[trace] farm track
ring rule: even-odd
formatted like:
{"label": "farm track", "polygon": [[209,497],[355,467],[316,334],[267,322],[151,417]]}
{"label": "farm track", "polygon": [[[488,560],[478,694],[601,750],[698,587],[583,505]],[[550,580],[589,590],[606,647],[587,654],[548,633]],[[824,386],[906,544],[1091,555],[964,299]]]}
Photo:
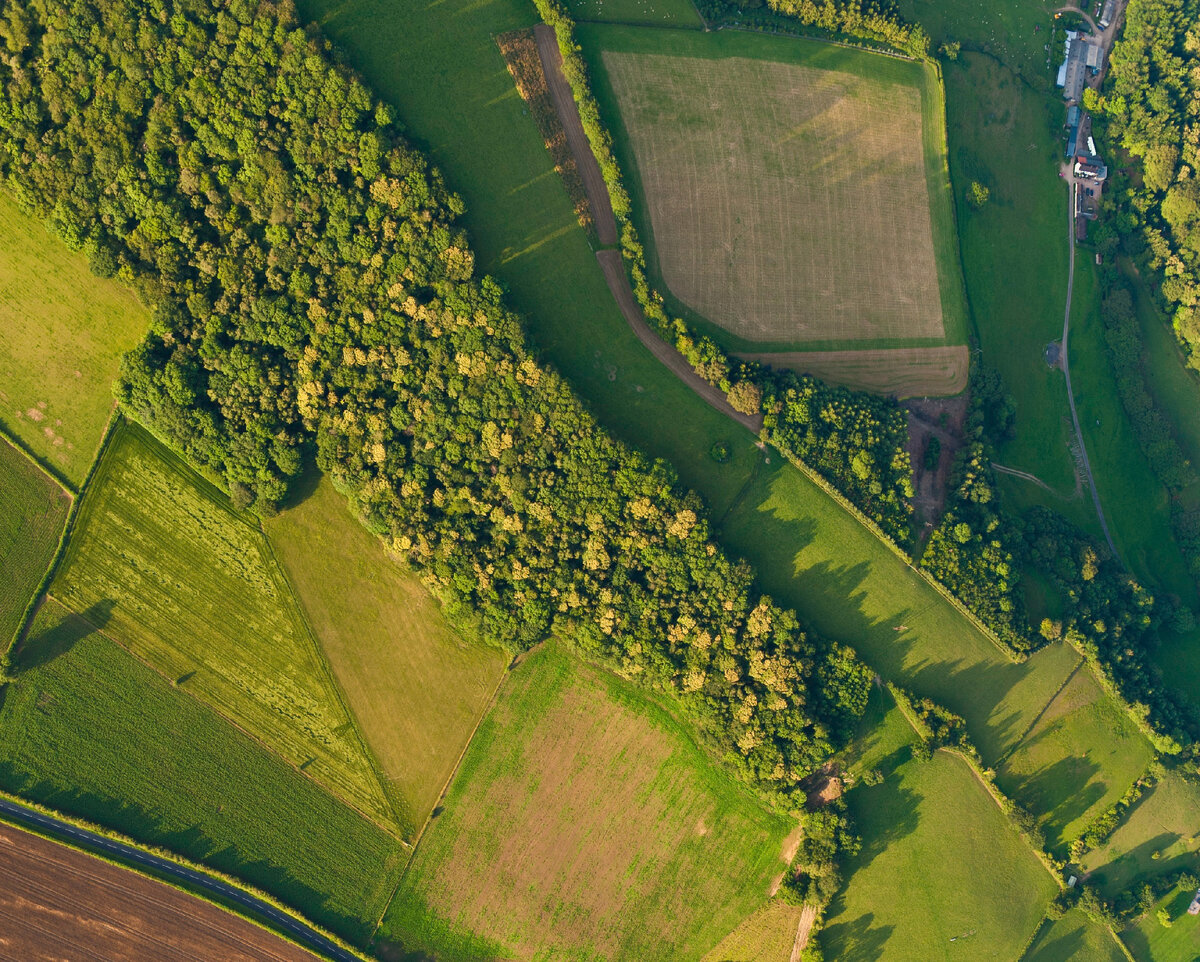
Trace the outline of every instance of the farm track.
{"label": "farm track", "polygon": [[570,151],[574,158],[586,192],[599,242],[603,247],[612,247],[618,243],[618,232],[609,194],[600,169],[586,136],[572,90],[563,73],[561,54],[554,29],[540,22],[533,30],[549,91]]}
{"label": "farm track", "polygon": [[698,376],[684,357],[652,330],[633,294],[620,252],[610,248],[617,243],[617,226],[607,188],[590,145],[583,130],[577,105],[562,70],[562,62],[553,28],[541,23],[534,29],[544,72],[567,142],[581,175],[591,208],[598,238],[608,249],[597,251],[596,256],[613,297],[630,327],[644,346],[688,387],[715,409],[741,424],[757,436],[764,423],[761,415],[747,415],[737,411],[729,404],[723,391]]}
{"label": "farm track", "polygon": [[811,934],[812,929],[817,917],[817,909],[811,905],[806,905],[800,917],[790,958],[790,962],[799,962],[806,947]]}
{"label": "farm track", "polygon": [[[360,957],[340,947],[312,926],[231,884],[172,861],[7,800],[0,798],[0,812],[13,821],[52,835],[67,839],[73,844],[135,865],[181,882],[239,906],[256,916],[264,919],[272,926],[304,946],[335,962],[360,962]],[[294,952],[290,955],[258,955],[260,959],[281,958],[305,958],[304,953]],[[225,914],[224,910],[214,907],[213,911]],[[182,899],[194,898],[181,892]]]}

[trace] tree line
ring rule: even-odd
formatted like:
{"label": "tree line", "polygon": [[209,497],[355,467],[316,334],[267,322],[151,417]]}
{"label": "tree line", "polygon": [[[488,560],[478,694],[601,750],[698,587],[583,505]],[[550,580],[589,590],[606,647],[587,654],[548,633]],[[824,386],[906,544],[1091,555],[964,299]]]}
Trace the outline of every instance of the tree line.
{"label": "tree line", "polygon": [[712,540],[699,496],[681,489],[671,468],[617,442],[600,429],[560,376],[537,361],[495,280],[476,277],[469,241],[455,222],[464,204],[403,136],[394,111],[333,59],[327,42],[298,25],[290,0],[42,0],[5,7],[0,22],[0,174],[7,189],[71,246],[87,252],[94,271],[130,282],[154,311],[150,332],[122,361],[117,393],[124,409],[225,487],[238,505],[269,513],[282,500],[312,450],[367,527],[422,573],[456,616],[469,619],[491,640],[518,650],[560,631],[628,677],[674,693],[720,758],[769,796],[786,797],[845,737],[865,705],[870,675],[849,649],[805,631],[795,615],[756,591],[752,569],[728,559]]}

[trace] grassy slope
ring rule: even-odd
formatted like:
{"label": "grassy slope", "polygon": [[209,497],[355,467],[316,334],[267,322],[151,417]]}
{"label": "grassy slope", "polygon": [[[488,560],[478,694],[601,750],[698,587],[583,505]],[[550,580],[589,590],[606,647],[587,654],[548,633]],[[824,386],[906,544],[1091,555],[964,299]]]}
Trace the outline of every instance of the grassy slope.
{"label": "grassy slope", "polygon": [[4,690],[0,721],[0,785],[7,789],[215,866],[263,888],[345,936],[361,942],[368,937],[395,884],[405,854],[395,840],[192,699],[171,688],[162,678],[52,600],[44,604],[16,661],[18,680]]}
{"label": "grassy slope", "polygon": [[[1200,957],[1200,917],[1186,915],[1186,909],[1195,894],[1195,890],[1181,890],[1177,889],[1160,899],[1140,921],[1123,932],[1121,937],[1139,962],[1193,962]],[[1165,908],[1173,924],[1165,929],[1157,919],[1158,911]]]}
{"label": "grassy slope", "polygon": [[[555,641],[532,653],[509,676],[493,711],[483,721],[440,813],[423,838],[383,924],[382,933],[420,950],[439,949],[447,960],[492,953],[515,959],[696,959],[764,900],[770,883],[782,872],[781,849],[791,826],[786,818],[768,812],[742,788],[714,769],[678,724],[630,684],[583,664]],[[484,942],[471,934],[485,932],[493,942]]]}
{"label": "grassy slope", "polygon": [[69,496],[59,485],[36,467],[17,449],[0,436],[0,531],[0,651],[5,650],[19,627],[26,608],[53,559],[70,504]]}
{"label": "grassy slope", "polygon": [[889,696],[875,691],[868,720],[875,723],[869,743],[855,748],[855,768],[879,768],[885,776],[881,785],[854,788],[847,797],[864,849],[847,864],[849,883],[831,905],[819,939],[828,957],[844,962],[882,962],[972,958],[1015,958],[1036,927],[1057,886],[963,761],[943,751],[924,763],[912,760],[909,744],[916,738]]}
{"label": "grassy slope", "polygon": [[1065,856],[1065,845],[1085,830],[1092,819],[1116,802],[1151,762],[1153,750],[1131,720],[1107,697],[1090,671],[1083,666],[1051,703],[1018,749],[1006,758],[998,773],[999,786],[1040,817],[1048,846]]}
{"label": "grassy slope", "polygon": [[74,485],[81,483],[94,456],[113,402],[111,388],[121,354],[136,344],[149,324],[148,314],[121,283],[92,276],[82,255],[70,252],[61,241],[20,211],[8,196],[0,193],[0,424]]}
{"label": "grassy slope", "polygon": [[[491,36],[533,21],[532,11],[513,0],[484,1],[449,0],[430,9],[410,2],[382,17],[377,0],[331,4],[309,0],[301,5],[347,52],[377,90],[400,106],[400,113],[468,203],[467,220],[484,269],[497,272],[547,358],[565,373],[610,431],[675,464],[684,483],[704,493],[721,524],[720,540],[757,567],[763,584],[779,600],[798,609],[819,631],[851,644],[888,677],[944,703],[969,719],[974,741],[990,761],[1017,743],[1078,661],[1063,645],[1049,649],[1022,666],[1013,665],[864,528],[794,469],[754,449],[752,436],[700,402],[639,346],[615,308],[534,125],[527,118]],[[733,458],[719,466],[706,454],[716,440],[729,440]]]}
{"label": "grassy slope", "polygon": [[[933,68],[860,50],[792,37],[779,37],[735,31],[655,30],[623,26],[583,25],[577,33],[601,109],[635,205],[635,221],[655,286],[668,300],[669,309],[733,351],[895,348],[946,344],[955,345],[966,343],[966,305],[957,244],[944,136],[944,106],[941,88]],[[923,121],[922,131],[934,242],[944,314],[945,336],[941,338],[901,338],[774,342],[748,341],[697,315],[671,296],[657,267],[658,261],[643,188],[628,132],[621,120],[619,102],[601,58],[602,51],[667,54],[710,59],[737,57],[802,65],[846,73],[875,82],[912,86],[921,90]]]}
{"label": "grassy slope", "polygon": [[1137,879],[1183,870],[1200,873],[1200,784],[1170,773],[1133,806],[1125,819],[1106,843],[1083,857],[1083,867],[1091,873],[1104,894],[1114,895]]}
{"label": "grassy slope", "polygon": [[285,568],[350,706],[389,784],[398,793],[409,822],[418,828],[432,809],[504,670],[508,658],[503,652],[461,639],[416,577],[386,555],[382,542],[351,518],[346,501],[324,477],[310,496],[266,524],[267,534]]}
{"label": "grassy slope", "polygon": [[114,435],[85,497],[71,542],[51,589],[55,596],[158,670],[373,818],[387,824],[393,816],[353,722],[261,533],[229,507],[228,501],[138,427],[125,424]]}
{"label": "grassy slope", "polygon": [[1078,910],[1072,910],[1060,919],[1044,925],[1033,942],[1021,958],[1021,962],[1125,962],[1126,957],[1110,932],[1102,926],[1091,921]]}

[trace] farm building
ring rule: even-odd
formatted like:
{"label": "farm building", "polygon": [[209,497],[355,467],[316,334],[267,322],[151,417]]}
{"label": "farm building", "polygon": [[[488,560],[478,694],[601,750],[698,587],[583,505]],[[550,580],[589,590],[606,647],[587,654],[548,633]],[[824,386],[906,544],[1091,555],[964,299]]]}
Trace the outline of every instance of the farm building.
{"label": "farm building", "polygon": [[1116,0],[1105,0],[1105,2],[1099,23],[1102,28],[1107,28],[1111,22],[1115,14]]}
{"label": "farm building", "polygon": [[1069,30],[1066,35],[1064,63],[1059,68],[1057,84],[1064,89],[1064,98],[1070,103],[1077,102],[1081,96],[1086,77],[1086,61],[1088,45],[1079,31]]}
{"label": "farm building", "polygon": [[1200,915],[1200,890],[1198,890],[1188,908],[1188,914],[1195,916],[1196,915]]}
{"label": "farm building", "polygon": [[1093,74],[1098,72],[1102,66],[1103,56],[1103,49],[1098,45],[1090,43],[1086,45],[1085,59],[1086,65]]}

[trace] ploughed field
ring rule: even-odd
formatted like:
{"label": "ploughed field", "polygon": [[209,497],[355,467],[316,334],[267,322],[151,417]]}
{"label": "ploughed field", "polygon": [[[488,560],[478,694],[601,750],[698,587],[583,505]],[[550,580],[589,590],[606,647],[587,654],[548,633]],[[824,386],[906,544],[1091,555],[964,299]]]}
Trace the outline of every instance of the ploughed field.
{"label": "ploughed field", "polygon": [[154,959],[158,962],[190,962],[197,959],[219,959],[223,962],[312,962],[314,956],[252,923],[200,899],[142,875],[5,824],[0,824],[0,872],[6,881],[0,893],[0,955],[7,959],[44,959],[101,958],[115,962]]}

